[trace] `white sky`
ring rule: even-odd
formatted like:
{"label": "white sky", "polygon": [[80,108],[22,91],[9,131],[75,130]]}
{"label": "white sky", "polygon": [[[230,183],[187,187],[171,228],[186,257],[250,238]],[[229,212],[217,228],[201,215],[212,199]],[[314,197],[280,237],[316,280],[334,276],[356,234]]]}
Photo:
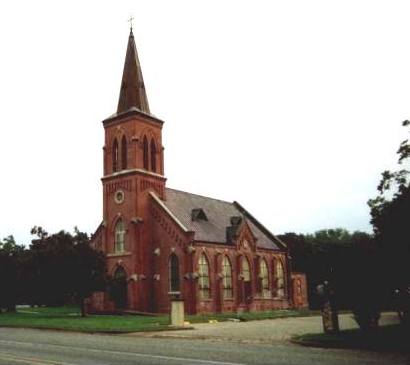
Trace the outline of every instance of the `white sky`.
{"label": "white sky", "polygon": [[50,232],[77,227],[91,233],[102,219],[102,172],[103,120],[116,111],[129,27],[126,21],[131,14],[135,17],[134,30],[152,113],[164,120],[165,169],[169,187],[231,201],[237,200],[273,232],[312,232],[323,228],[342,227],[352,230],[370,230],[367,200],[375,196],[380,173],[395,166],[397,145],[406,137],[401,121],[410,117],[410,38],[409,25],[410,1],[263,1],[193,0],[76,1],[15,0],[0,2],[0,172],[0,238],[13,233],[19,243],[30,243],[29,229],[40,224]]}

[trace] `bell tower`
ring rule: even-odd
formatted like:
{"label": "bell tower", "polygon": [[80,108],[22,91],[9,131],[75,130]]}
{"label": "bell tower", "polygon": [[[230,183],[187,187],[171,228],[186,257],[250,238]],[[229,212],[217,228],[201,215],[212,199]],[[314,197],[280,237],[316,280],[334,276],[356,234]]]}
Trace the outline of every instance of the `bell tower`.
{"label": "bell tower", "polygon": [[162,121],[151,114],[132,28],[129,35],[118,104],[116,113],[103,121],[105,133],[105,143],[103,148],[104,170],[102,179],[103,189],[103,249],[107,256],[108,273],[115,277],[116,270],[120,269],[125,273],[127,281],[126,308],[145,311],[144,303],[148,303],[145,297],[150,294],[149,265],[152,250],[149,205],[149,192],[153,191],[159,198],[164,199],[165,190],[164,163],[162,140]]}

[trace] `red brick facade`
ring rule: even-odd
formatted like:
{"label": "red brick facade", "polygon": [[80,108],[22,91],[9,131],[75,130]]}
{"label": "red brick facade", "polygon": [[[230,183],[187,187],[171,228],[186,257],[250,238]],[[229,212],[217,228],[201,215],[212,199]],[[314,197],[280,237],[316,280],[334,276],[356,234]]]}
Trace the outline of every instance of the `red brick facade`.
{"label": "red brick facade", "polygon": [[[219,202],[211,199],[208,208],[194,205],[187,214],[192,213],[192,226],[203,227],[212,238],[213,223],[211,206],[219,214],[218,205],[236,213],[226,217],[233,222],[231,227],[226,222],[226,238],[215,241],[204,241],[196,230],[190,228],[191,221],[182,221],[185,216],[173,212],[169,207],[172,191],[166,188],[166,179],[164,175],[164,149],[162,143],[162,121],[150,115],[141,73],[133,37],[131,32],[128,46],[120,99],[120,105],[117,114],[103,122],[105,128],[103,192],[103,221],[93,236],[92,245],[106,254],[109,275],[124,276],[123,298],[120,302],[107,293],[95,293],[90,300],[90,309],[94,311],[109,311],[124,309],[146,312],[168,313],[170,309],[170,292],[178,291],[185,302],[186,313],[262,310],[291,307],[297,293],[297,306],[305,306],[306,298],[301,299],[300,292],[293,289],[286,246],[236,203]],[[302,291],[306,293],[306,282],[302,273],[295,279]],[[176,194],[187,200],[195,196],[181,192]],[[140,72],[129,70],[136,66]],[[195,214],[200,214],[197,223]],[[133,93],[127,94],[128,87]],[[265,247],[261,242],[265,240]]]}

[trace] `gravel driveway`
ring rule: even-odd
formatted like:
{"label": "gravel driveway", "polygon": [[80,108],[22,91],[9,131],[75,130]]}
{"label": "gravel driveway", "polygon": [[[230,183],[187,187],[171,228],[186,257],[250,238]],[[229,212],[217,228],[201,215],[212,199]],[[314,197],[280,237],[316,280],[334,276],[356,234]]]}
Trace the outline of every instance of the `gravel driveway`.
{"label": "gravel driveway", "polygon": [[[289,318],[243,322],[228,322],[194,324],[192,330],[176,331],[168,331],[152,333],[135,333],[130,335],[135,336],[169,338],[178,338],[201,339],[219,340],[252,343],[268,343],[288,340],[293,335],[308,333],[318,333],[323,331],[322,326],[322,320],[320,316]],[[352,317],[352,314],[341,314],[339,317],[339,324],[341,329],[346,329],[357,328],[357,324]],[[394,313],[384,313],[381,318],[380,325],[398,323],[397,315]]]}

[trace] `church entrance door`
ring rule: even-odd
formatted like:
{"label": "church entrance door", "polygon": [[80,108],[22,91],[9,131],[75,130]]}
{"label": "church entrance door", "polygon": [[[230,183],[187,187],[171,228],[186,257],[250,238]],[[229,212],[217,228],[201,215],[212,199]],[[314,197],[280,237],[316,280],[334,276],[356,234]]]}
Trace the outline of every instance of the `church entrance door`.
{"label": "church entrance door", "polygon": [[125,271],[123,267],[118,267],[114,273],[114,277],[111,294],[113,300],[117,309],[123,309],[127,308],[128,301],[127,280],[127,276]]}

